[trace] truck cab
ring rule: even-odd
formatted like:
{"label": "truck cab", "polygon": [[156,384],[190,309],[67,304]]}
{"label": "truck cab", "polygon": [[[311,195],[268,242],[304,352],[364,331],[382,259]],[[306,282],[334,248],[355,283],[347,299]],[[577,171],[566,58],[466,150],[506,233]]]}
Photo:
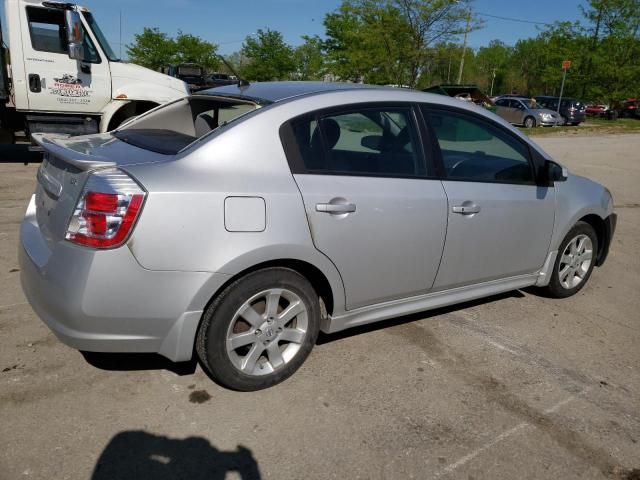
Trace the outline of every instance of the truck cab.
{"label": "truck cab", "polygon": [[178,65],[170,65],[167,70],[167,74],[184,81],[192,92],[202,89],[206,86],[205,79],[205,71],[203,67],[194,63],[185,63]]}
{"label": "truck cab", "polygon": [[57,133],[82,134],[110,131],[131,118],[159,105],[189,95],[189,90],[183,81],[142,67],[121,61],[110,46],[92,13],[86,8],[72,4],[37,0],[4,0],[7,34],[2,38],[9,43],[9,55],[0,56],[1,77],[0,84],[0,99],[4,88],[5,94],[0,107],[0,127],[6,132],[21,130],[31,133],[53,132]]}

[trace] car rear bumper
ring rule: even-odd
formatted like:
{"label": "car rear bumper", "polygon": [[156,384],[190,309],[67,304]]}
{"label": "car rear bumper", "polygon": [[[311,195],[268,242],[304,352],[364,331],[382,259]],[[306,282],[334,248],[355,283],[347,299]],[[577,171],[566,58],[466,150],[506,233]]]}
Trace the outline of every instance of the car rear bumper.
{"label": "car rear bumper", "polygon": [[99,251],[74,245],[64,240],[50,247],[42,236],[35,217],[35,209],[33,199],[21,226],[19,253],[22,288],[32,308],[62,342],[79,350],[101,352],[156,352],[174,361],[185,361],[191,359],[196,332],[204,307],[213,293],[227,280],[229,276],[203,272],[153,271],[141,268],[126,245],[118,249]]}

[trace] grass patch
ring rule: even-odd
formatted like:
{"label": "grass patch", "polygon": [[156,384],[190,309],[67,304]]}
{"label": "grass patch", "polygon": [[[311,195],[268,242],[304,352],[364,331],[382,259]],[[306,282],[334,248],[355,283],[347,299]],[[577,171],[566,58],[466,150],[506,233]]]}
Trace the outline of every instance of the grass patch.
{"label": "grass patch", "polygon": [[632,119],[626,118],[624,119],[610,120],[594,118],[588,118],[586,121],[577,126],[545,127],[541,127],[529,129],[519,128],[522,132],[530,136],[553,136],[572,135],[611,134],[640,133],[640,119]]}

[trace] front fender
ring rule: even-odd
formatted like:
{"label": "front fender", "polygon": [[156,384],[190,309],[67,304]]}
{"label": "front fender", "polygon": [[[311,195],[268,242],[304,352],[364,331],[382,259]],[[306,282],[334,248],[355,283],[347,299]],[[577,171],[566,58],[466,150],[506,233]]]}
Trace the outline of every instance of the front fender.
{"label": "front fender", "polygon": [[103,109],[99,128],[100,133],[104,133],[108,131],[108,127],[114,115],[121,109],[125,107],[132,102],[128,100],[118,100],[111,102]]}
{"label": "front fender", "polygon": [[163,85],[143,83],[137,80],[121,79],[116,82],[114,78],[113,98],[118,100],[141,101],[146,101],[161,104],[180,99],[189,95],[188,89],[182,91]]}
{"label": "front fender", "polygon": [[583,177],[571,174],[565,182],[556,182],[556,212],[554,224],[554,230],[551,243],[550,251],[556,251],[571,228],[582,218],[588,215],[595,215],[604,220],[613,213],[613,201],[609,192],[604,186]]}

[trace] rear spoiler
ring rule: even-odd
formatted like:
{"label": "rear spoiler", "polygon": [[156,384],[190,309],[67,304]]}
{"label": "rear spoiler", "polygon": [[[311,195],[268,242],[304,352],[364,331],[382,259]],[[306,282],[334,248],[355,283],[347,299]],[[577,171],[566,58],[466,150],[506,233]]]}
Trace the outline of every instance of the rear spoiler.
{"label": "rear spoiler", "polygon": [[93,155],[84,154],[80,152],[63,146],[56,143],[56,139],[68,139],[70,135],[55,135],[40,133],[34,133],[30,136],[45,153],[48,153],[81,170],[89,170],[113,167],[117,167],[117,163],[104,157]]}

